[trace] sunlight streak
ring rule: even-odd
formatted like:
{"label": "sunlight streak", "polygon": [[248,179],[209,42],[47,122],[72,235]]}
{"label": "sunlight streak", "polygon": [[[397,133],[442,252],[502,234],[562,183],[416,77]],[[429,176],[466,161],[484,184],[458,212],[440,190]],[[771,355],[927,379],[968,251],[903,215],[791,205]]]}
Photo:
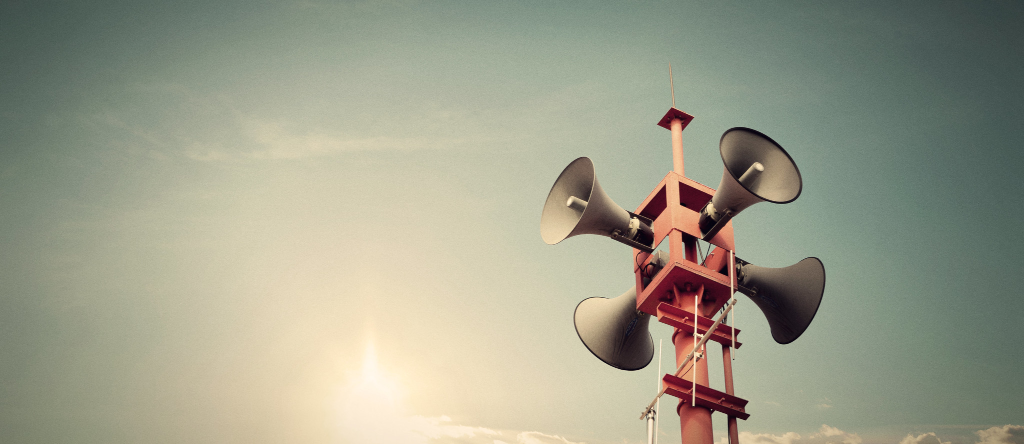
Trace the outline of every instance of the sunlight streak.
{"label": "sunlight streak", "polygon": [[372,342],[368,342],[361,371],[348,382],[341,394],[339,408],[339,423],[342,442],[363,443],[404,443],[417,444],[426,442],[423,436],[413,431],[409,426],[399,386],[380,368],[375,347]]}

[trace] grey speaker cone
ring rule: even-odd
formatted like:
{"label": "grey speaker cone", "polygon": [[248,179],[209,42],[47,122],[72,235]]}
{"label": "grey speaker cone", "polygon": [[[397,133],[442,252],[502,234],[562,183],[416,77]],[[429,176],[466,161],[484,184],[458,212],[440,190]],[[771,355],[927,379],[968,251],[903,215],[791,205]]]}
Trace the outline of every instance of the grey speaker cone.
{"label": "grey speaker cone", "polygon": [[636,310],[636,293],[634,288],[619,296],[611,299],[597,297],[585,299],[578,304],[574,314],[574,322],[578,335],[583,343],[594,355],[607,364],[622,370],[638,370],[647,366],[653,358],[654,351],[653,340],[649,331],[649,323],[650,315]]}
{"label": "grey speaker cone", "polygon": [[796,164],[785,150],[771,138],[753,129],[738,127],[725,132],[720,141],[720,152],[724,165],[723,177],[711,201],[702,209],[698,224],[705,241],[713,236],[733,217],[748,207],[758,202],[787,203],[796,199],[802,191],[802,178]]}
{"label": "grey speaker cone", "polygon": [[549,244],[555,244],[569,237],[584,234],[596,234],[609,237],[637,248],[652,252],[653,232],[649,225],[617,205],[602,189],[597,179],[593,163],[589,158],[580,157],[569,164],[562,172],[550,190],[543,209],[540,228],[543,240]]}
{"label": "grey speaker cone", "polygon": [[767,319],[772,333],[773,339],[780,344],[787,344],[793,342],[806,330],[816,314],[822,300],[825,283],[825,270],[821,261],[814,257],[809,257],[791,266],[782,268],[770,268],[753,265],[737,258],[739,291],[748,296],[761,310]]}
{"label": "grey speaker cone", "polygon": [[759,175],[757,181],[751,184],[741,184],[748,191],[764,201],[775,203],[789,203],[796,199],[802,191],[802,178],[798,168],[786,150],[765,134],[749,128],[737,127],[726,131],[720,141],[720,153],[726,170],[738,183],[740,178],[754,162],[758,162],[763,165],[765,173]]}

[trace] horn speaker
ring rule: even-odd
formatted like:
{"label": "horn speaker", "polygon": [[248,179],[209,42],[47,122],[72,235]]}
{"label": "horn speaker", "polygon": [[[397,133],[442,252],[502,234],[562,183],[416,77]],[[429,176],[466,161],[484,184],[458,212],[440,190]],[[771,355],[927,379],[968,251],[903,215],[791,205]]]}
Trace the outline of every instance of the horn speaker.
{"label": "horn speaker", "polygon": [[753,129],[738,127],[725,132],[720,141],[720,153],[725,167],[722,179],[716,192],[711,201],[700,211],[699,226],[703,240],[709,240],[733,217],[748,207],[758,202],[787,203],[796,199],[802,191],[802,179],[796,164],[785,150],[771,138]]}
{"label": "horn speaker", "polygon": [[585,299],[578,304],[574,316],[575,328],[584,345],[596,356],[607,364],[622,370],[638,370],[644,368],[651,362],[654,352],[653,340],[649,331],[649,323],[650,315],[637,310],[635,287],[612,299],[597,297]]}
{"label": "horn speaker", "polygon": [[791,266],[782,268],[770,268],[753,265],[738,258],[736,260],[738,290],[753,300],[767,318],[773,338],[780,344],[787,344],[793,342],[806,330],[816,314],[822,298],[825,284],[825,271],[822,263],[818,258],[809,257]]}
{"label": "horn speaker", "polygon": [[593,163],[588,157],[580,157],[569,164],[562,172],[551,188],[543,209],[541,224],[541,235],[546,244],[555,244],[569,237],[584,234],[594,234],[606,236],[635,248],[648,252],[653,251],[653,232],[650,227],[652,222],[647,218],[628,212],[615,203],[602,189],[597,179]]}

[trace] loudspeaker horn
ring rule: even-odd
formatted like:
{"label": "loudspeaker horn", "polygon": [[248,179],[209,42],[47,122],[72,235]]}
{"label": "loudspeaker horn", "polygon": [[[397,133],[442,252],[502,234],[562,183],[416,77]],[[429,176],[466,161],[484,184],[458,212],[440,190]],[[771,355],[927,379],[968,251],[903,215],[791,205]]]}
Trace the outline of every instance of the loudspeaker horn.
{"label": "loudspeaker horn", "polygon": [[650,219],[628,212],[615,203],[603,190],[597,179],[593,163],[588,157],[580,157],[569,164],[562,172],[551,188],[543,209],[541,224],[541,236],[547,244],[555,244],[569,237],[584,234],[595,234],[609,237],[632,247],[648,252],[653,251],[653,232],[650,227],[652,223]]}
{"label": "loudspeaker horn", "polygon": [[755,203],[765,201],[775,203],[789,203],[796,199],[802,191],[802,179],[796,164],[785,150],[771,138],[753,129],[739,127],[730,129],[724,133],[720,141],[720,153],[725,167],[722,179],[716,192],[711,201],[700,211],[699,226],[704,241],[710,239],[733,217]]}
{"label": "loudspeaker horn", "polygon": [[594,355],[607,364],[622,370],[638,370],[644,368],[651,362],[654,352],[653,340],[648,328],[650,315],[637,310],[635,287],[612,299],[597,297],[585,299],[579,303],[575,311],[574,320],[576,330],[583,343]]}
{"label": "loudspeaker horn", "polygon": [[797,339],[807,328],[815,316],[822,299],[825,283],[825,271],[822,263],[817,257],[809,257],[791,266],[782,268],[770,268],[753,265],[738,258],[736,260],[738,290],[753,300],[767,318],[774,340],[781,344],[788,344]]}

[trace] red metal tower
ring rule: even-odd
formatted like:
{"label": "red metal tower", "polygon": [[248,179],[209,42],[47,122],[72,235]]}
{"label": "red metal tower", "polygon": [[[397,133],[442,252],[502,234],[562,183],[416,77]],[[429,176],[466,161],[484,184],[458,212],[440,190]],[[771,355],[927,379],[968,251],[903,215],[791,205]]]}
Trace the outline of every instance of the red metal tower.
{"label": "red metal tower", "polygon": [[[789,344],[803,334],[816,314],[824,292],[825,269],[820,259],[811,256],[785,268],[760,267],[736,258],[731,218],[759,201],[781,204],[796,200],[802,189],[802,179],[794,161],[778,143],[754,129],[738,127],[727,130],[718,144],[725,169],[717,191],[684,176],[682,131],[694,117],[672,106],[658,124],[671,131],[674,167],[633,213],[623,209],[608,196],[598,182],[593,162],[587,157],[577,158],[564,169],[548,193],[541,219],[541,237],[551,246],[573,236],[588,234],[605,236],[633,248],[635,285],[616,298],[591,297],[580,302],[573,315],[577,333],[584,345],[600,360],[622,370],[638,370],[651,362],[655,348],[647,325],[651,315],[675,329],[672,339],[676,349],[677,370],[661,378],[661,390],[640,416],[646,418],[651,432],[655,403],[666,393],[680,398],[679,408],[683,444],[712,444],[711,414],[714,410],[727,414],[731,444],[738,444],[737,418],[747,419],[746,401],[734,395],[731,365],[738,331],[722,323],[734,306],[737,291],[749,297],[767,319],[776,343]],[[722,345],[725,393],[709,388],[706,345],[710,340]],[[702,258],[698,238],[718,247]],[[656,249],[667,240],[668,253]]]}
{"label": "red metal tower", "polygon": [[672,339],[675,346],[677,366],[681,367],[701,336],[710,334],[709,341],[721,343],[726,392],[710,389],[706,353],[696,352],[690,368],[679,375],[667,374],[662,378],[663,391],[680,399],[677,409],[680,419],[682,444],[713,444],[712,415],[713,410],[725,413],[728,418],[729,443],[738,444],[737,418],[747,419],[750,415],[744,411],[747,401],[735,396],[732,374],[732,348],[742,345],[735,339],[739,331],[721,323],[708,334],[715,321],[711,318],[730,301],[736,288],[735,267],[730,265],[735,249],[731,220],[714,236],[706,241],[718,248],[701,261],[698,255],[698,241],[702,236],[698,223],[701,209],[713,198],[715,190],[684,176],[682,131],[694,117],[673,107],[665,115],[658,124],[671,131],[673,168],[634,212],[651,220],[655,247],[667,237],[670,259],[664,269],[645,285],[644,269],[654,256],[634,248],[634,272],[636,276],[637,309],[654,316],[661,322],[675,328]]}

